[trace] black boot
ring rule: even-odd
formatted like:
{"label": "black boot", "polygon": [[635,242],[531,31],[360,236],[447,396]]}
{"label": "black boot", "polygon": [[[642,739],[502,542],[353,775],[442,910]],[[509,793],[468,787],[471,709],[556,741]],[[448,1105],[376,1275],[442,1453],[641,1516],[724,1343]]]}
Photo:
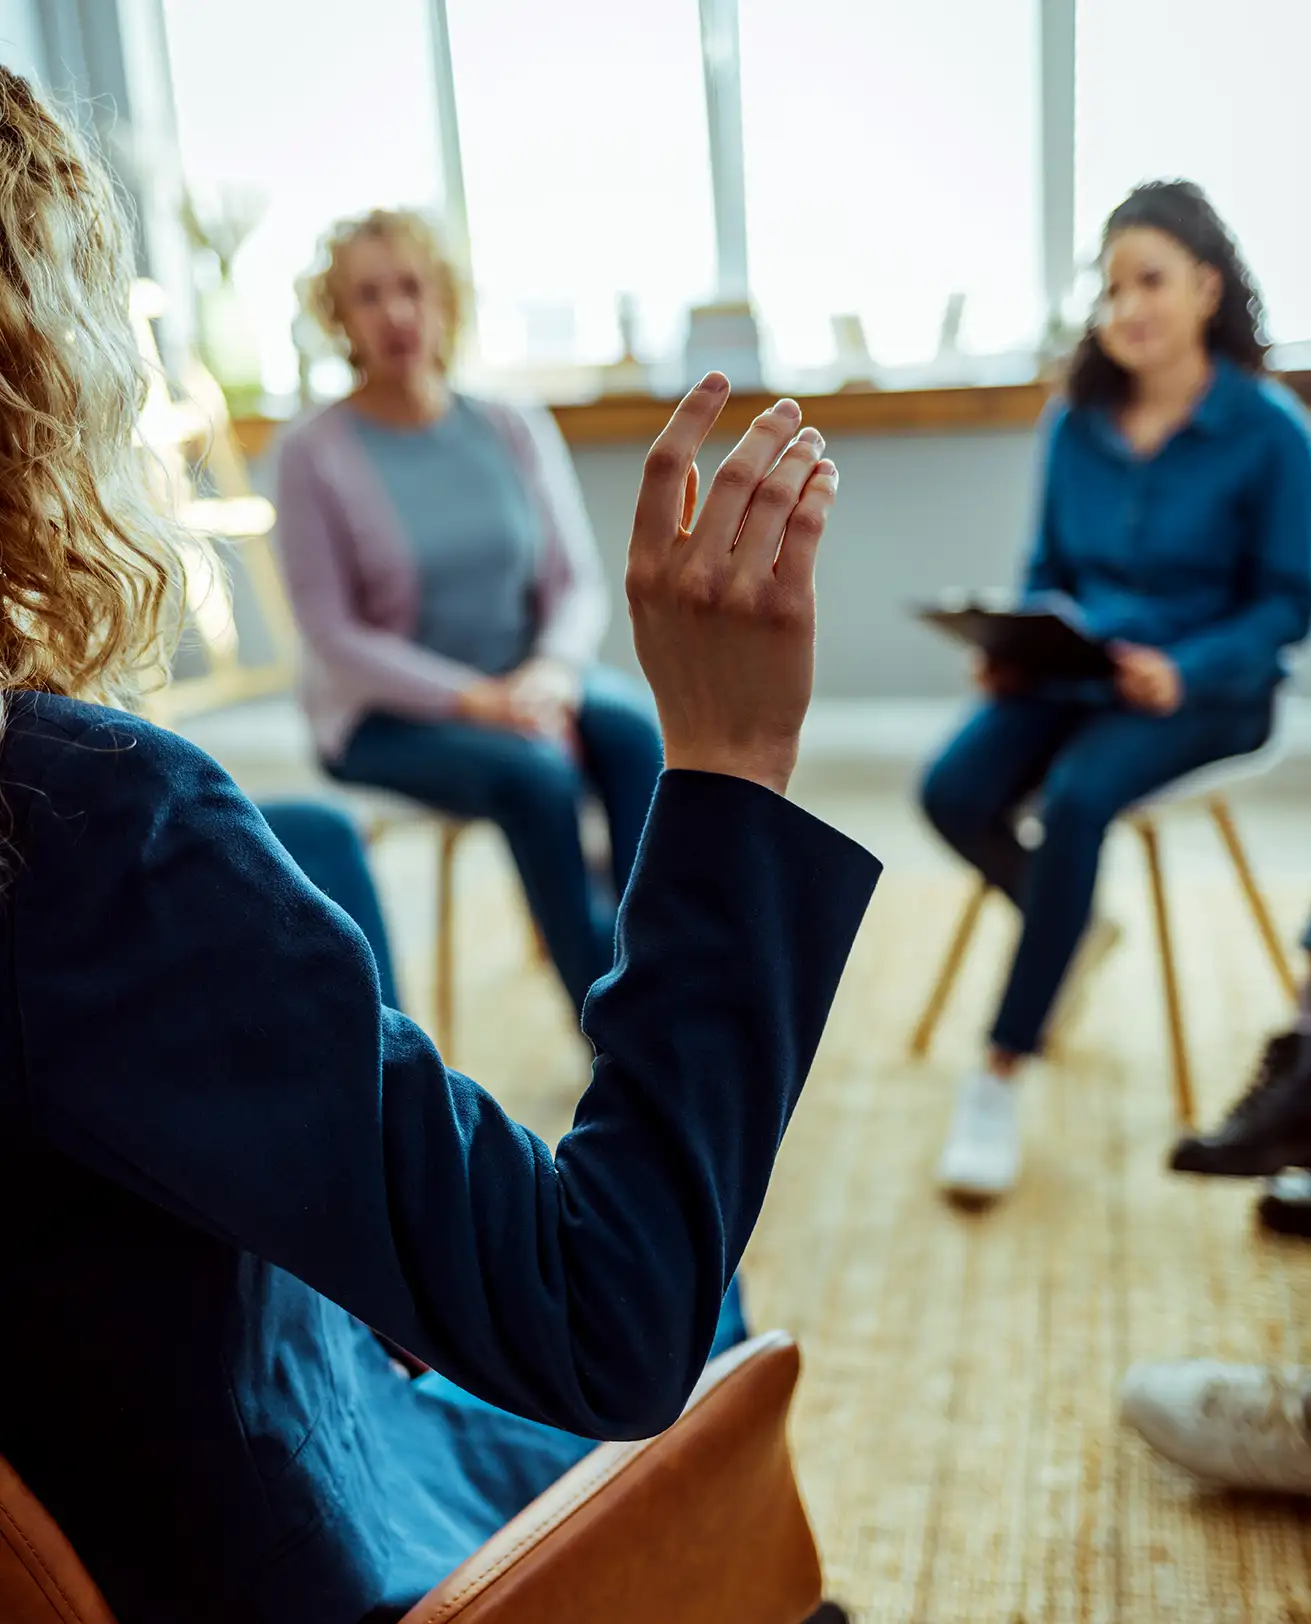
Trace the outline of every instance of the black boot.
{"label": "black boot", "polygon": [[1276,1037],[1268,1044],[1255,1082],[1230,1111],[1222,1124],[1209,1135],[1184,1138],[1176,1145],[1169,1165],[1176,1171],[1223,1177],[1271,1177],[1286,1168],[1311,1164],[1311,1040],[1291,1031]]}
{"label": "black boot", "polygon": [[836,1603],[831,1601],[824,1601],[816,1611],[805,1620],[803,1624],[849,1624],[849,1616],[845,1610]]}
{"label": "black boot", "polygon": [[1259,1224],[1265,1229],[1283,1235],[1311,1239],[1311,1172],[1298,1168],[1288,1170],[1270,1180],[1257,1205],[1256,1213]]}

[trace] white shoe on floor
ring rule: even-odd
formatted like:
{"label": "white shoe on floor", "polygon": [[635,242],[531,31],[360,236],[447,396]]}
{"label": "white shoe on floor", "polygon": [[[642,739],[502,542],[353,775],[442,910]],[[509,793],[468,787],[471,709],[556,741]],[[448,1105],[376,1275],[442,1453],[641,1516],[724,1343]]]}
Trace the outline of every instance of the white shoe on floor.
{"label": "white shoe on floor", "polygon": [[1081,1018],[1097,975],[1124,937],[1123,929],[1115,920],[1099,917],[1093,919],[1080,942],[1063,981],[1045,1032],[1045,1046],[1052,1049],[1062,1047]]}
{"label": "white shoe on floor", "polygon": [[946,1194],[968,1199],[992,1199],[1008,1193],[1016,1183],[1020,1168],[1021,1144],[1016,1083],[1001,1081],[985,1070],[968,1075],[959,1086],[954,1114],[938,1169],[938,1186]]}
{"label": "white shoe on floor", "polygon": [[1308,1407],[1311,1403],[1311,1370],[1306,1368],[1276,1369],[1199,1360],[1174,1363],[1137,1365],[1127,1374],[1122,1391],[1122,1417],[1160,1454],[1204,1480],[1231,1488],[1291,1494],[1311,1494],[1311,1433],[1308,1428]]}

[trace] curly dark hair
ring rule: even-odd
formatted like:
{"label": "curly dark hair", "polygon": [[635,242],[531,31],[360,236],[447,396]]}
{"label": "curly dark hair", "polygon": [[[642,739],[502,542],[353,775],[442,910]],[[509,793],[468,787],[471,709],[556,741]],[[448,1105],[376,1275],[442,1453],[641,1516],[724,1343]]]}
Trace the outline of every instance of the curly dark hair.
{"label": "curly dark hair", "polygon": [[[1269,345],[1265,336],[1265,316],[1261,296],[1235,240],[1200,186],[1184,180],[1161,181],[1140,185],[1110,214],[1103,232],[1100,254],[1103,258],[1116,234],[1131,228],[1151,228],[1170,235],[1200,263],[1217,268],[1222,278],[1221,301],[1206,333],[1210,352],[1222,355],[1249,372],[1262,370]],[[1070,361],[1065,387],[1072,406],[1120,406],[1128,400],[1131,376],[1105,353],[1098,338],[1095,314]]]}

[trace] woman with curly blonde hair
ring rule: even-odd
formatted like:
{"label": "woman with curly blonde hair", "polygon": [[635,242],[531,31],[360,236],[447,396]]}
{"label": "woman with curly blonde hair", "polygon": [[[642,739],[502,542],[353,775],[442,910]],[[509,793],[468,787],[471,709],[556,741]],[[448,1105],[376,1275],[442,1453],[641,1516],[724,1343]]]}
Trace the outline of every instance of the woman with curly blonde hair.
{"label": "woman with curly blonde hair", "polygon": [[[109,186],[76,139],[16,76],[0,68],[0,770],[7,858],[0,900],[0,1451],[60,1523],[122,1624],[392,1622],[557,1475],[566,1440],[650,1435],[675,1418],[713,1345],[725,1291],[751,1230],[877,869],[870,857],[783,800],[812,683],[814,559],[837,479],[790,402],[755,420],[693,523],[694,455],[720,414],[728,385],[713,374],[678,407],[647,462],[630,546],[629,595],[640,657],[658,701],[668,759],[624,906],[618,967],[588,1001],[595,1078],[555,1155],[440,1059],[422,1031],[380,1002],[377,966],[360,931],[304,877],[224,772],[188,743],[104,702],[128,700],[167,646],[179,601],[176,537],[152,510],[132,439],[141,390],[129,331],[127,238]],[[517,1445],[488,1460],[477,1423],[452,1427],[449,1382],[519,1417]],[[366,1324],[432,1369],[403,1380]],[[0,1572],[0,1617],[20,1612]]]}
{"label": "woman with curly blonde hair", "polygon": [[[463,317],[463,283],[430,223],[414,212],[377,210],[333,227],[303,288],[306,307],[349,357],[358,381],[349,397],[295,426],[280,448],[279,533],[291,598],[307,647],[304,697],[324,765],[337,778],[403,793],[459,817],[492,819],[502,828],[562,983],[579,1011],[590,987],[612,964],[615,904],[626,885],[661,764],[659,731],[645,695],[630,680],[596,663],[608,610],[595,544],[567,451],[549,413],[472,399],[450,388],[449,369]],[[598,886],[583,857],[580,805],[593,792],[608,815],[612,887]]]}

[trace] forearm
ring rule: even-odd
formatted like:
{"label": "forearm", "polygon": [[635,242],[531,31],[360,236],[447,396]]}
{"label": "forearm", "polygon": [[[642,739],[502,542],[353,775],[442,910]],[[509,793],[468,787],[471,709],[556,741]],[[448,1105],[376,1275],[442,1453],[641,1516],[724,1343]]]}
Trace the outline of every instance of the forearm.
{"label": "forearm", "polygon": [[306,638],[323,665],[348,681],[353,694],[369,707],[418,720],[432,720],[458,712],[463,694],[483,679],[480,672],[459,662],[440,656],[398,635],[362,625],[345,624],[323,629]]}
{"label": "forearm", "polygon": [[1240,613],[1181,640],[1164,650],[1179,668],[1186,697],[1200,702],[1238,702],[1259,697],[1268,687],[1281,650],[1300,641],[1307,632],[1306,614],[1299,601],[1289,597],[1272,597],[1261,600]]}
{"label": "forearm", "polygon": [[[479,1347],[472,1366],[436,1324],[436,1345],[413,1350],[498,1403],[595,1436],[644,1435],[673,1420],[705,1361],[725,1290],[756,1222],[787,1121],[798,1097],[878,869],[866,853],[763,788],[709,775],[669,774],[662,783],[621,922],[616,971],[591,995],[583,1021],[598,1053],[593,1081],[551,1166],[533,1140],[507,1140],[500,1114],[479,1109],[466,1125],[468,1203],[445,1228],[444,1247],[458,1254],[461,1238],[480,1253],[486,1320],[480,1329],[465,1316],[461,1328]],[[499,1198],[474,1206],[475,1194],[494,1186]],[[401,1184],[408,1187],[421,1170],[411,1166]],[[515,1158],[520,1177],[506,1178]]]}
{"label": "forearm", "polygon": [[[573,1298],[580,1323],[601,1327],[607,1302],[616,1293],[633,1305],[617,1330],[628,1342],[611,1376],[643,1367],[671,1420],[706,1357],[724,1292],[756,1224],[783,1135],[810,1067],[851,946],[877,877],[877,863],[852,843],[762,787],[711,775],[669,773],[661,783],[637,871],[622,913],[616,973],[593,992],[583,1022],[598,1052],[596,1080],[556,1158],[570,1206],[592,1211],[597,1220]],[[595,1401],[604,1412],[620,1399],[596,1382]],[[648,1350],[663,1347],[667,1369],[652,1368]]]}

